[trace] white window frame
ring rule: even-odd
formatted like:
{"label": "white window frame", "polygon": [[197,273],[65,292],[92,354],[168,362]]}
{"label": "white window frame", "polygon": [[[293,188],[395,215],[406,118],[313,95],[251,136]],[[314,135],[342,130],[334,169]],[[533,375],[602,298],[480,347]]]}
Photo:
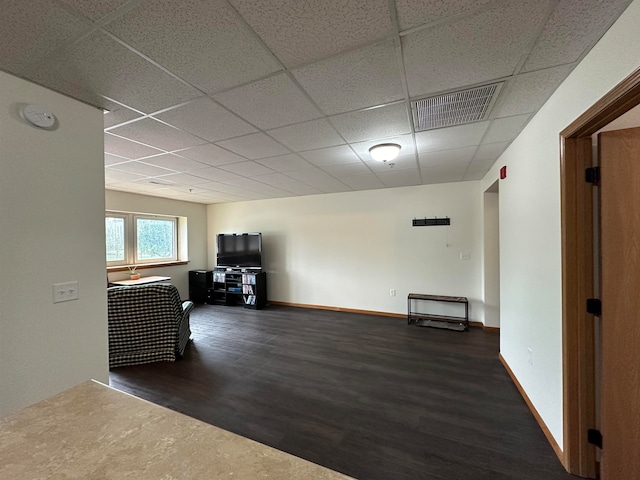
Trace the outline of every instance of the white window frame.
{"label": "white window frame", "polygon": [[[109,211],[105,211],[105,217],[123,218],[125,231],[125,259],[122,261],[107,261],[107,267],[129,266],[134,265],[160,264],[165,263],[178,262],[180,257],[180,239],[179,230],[180,228],[179,217],[164,215],[145,214],[133,212]],[[141,260],[138,258],[137,245],[137,219],[155,219],[169,221],[173,222],[173,248],[174,256],[170,258]]]}

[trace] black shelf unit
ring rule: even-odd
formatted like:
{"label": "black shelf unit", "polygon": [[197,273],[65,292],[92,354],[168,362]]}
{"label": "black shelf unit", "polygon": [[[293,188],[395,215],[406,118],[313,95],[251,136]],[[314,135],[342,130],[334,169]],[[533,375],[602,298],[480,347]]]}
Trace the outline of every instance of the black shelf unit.
{"label": "black shelf unit", "polygon": [[205,270],[193,270],[189,272],[189,299],[195,303],[207,303],[208,290],[213,287],[213,272]]}
{"label": "black shelf unit", "polygon": [[[461,331],[469,331],[469,318],[468,299],[464,297],[447,296],[410,293],[407,298],[408,308],[407,320],[409,325],[413,322],[419,326],[426,326]],[[424,311],[418,312],[413,308],[416,301],[453,303],[462,304],[464,307],[464,316],[456,316],[428,313]],[[426,308],[425,304],[422,308]]]}
{"label": "black shelf unit", "polygon": [[251,309],[263,309],[266,305],[266,272],[242,272],[242,294],[244,307]]}

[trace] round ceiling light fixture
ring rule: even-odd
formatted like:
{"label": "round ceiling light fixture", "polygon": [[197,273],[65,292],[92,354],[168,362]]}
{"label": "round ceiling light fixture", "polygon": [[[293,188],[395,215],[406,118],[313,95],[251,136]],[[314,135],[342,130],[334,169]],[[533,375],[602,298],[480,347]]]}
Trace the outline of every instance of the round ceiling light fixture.
{"label": "round ceiling light fixture", "polygon": [[393,160],[398,157],[401,147],[399,144],[391,143],[385,143],[373,146],[369,149],[369,153],[374,160],[382,162],[385,162]]}

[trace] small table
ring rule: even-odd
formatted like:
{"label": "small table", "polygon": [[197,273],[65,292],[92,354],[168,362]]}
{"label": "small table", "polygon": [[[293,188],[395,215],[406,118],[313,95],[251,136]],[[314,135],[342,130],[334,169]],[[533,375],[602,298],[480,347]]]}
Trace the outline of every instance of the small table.
{"label": "small table", "polygon": [[121,286],[126,286],[139,285],[151,283],[171,281],[171,277],[161,276],[149,276],[147,277],[142,277],[138,279],[134,280],[125,280],[110,282],[110,284]]}

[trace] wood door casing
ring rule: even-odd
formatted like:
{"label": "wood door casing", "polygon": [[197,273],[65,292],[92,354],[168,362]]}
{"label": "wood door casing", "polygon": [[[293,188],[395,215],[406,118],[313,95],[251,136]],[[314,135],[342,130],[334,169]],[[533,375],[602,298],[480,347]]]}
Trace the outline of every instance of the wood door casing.
{"label": "wood door casing", "polygon": [[603,447],[601,461],[601,480],[640,480],[640,128],[635,128],[601,133],[598,139],[601,174],[601,209],[602,341],[602,357],[601,428],[603,436]]}

